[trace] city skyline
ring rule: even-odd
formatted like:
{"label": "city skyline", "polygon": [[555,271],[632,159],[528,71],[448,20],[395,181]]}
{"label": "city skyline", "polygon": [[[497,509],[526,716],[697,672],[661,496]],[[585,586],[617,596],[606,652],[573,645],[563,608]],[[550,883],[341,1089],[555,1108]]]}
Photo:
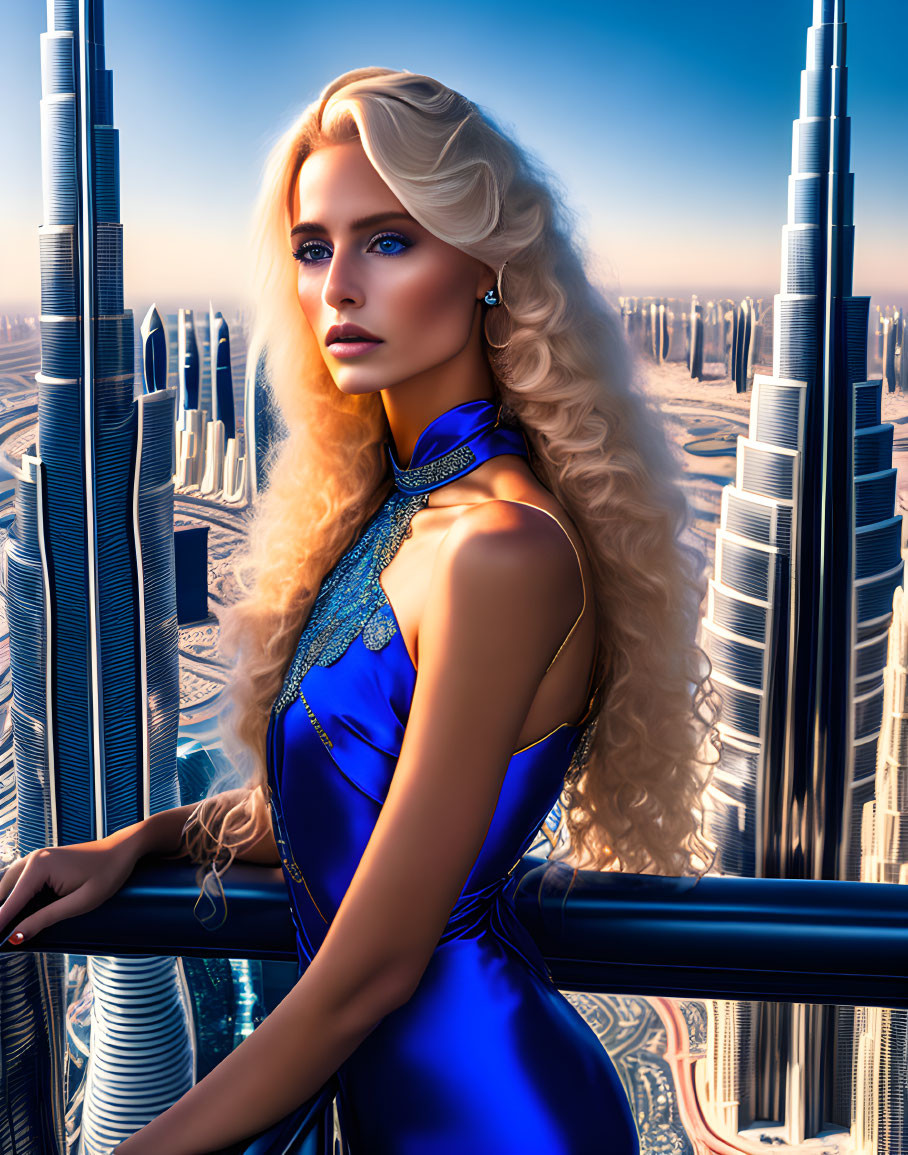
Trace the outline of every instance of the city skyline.
{"label": "city skyline", "polygon": [[[770,296],[777,286],[777,223],[784,215],[784,183],[792,148],[785,121],[797,96],[798,37],[810,15],[810,0],[773,0],[756,11],[713,1],[693,6],[658,3],[636,13],[625,2],[565,3],[556,10],[504,0],[492,10],[470,0],[453,16],[440,9],[428,16],[411,4],[389,3],[378,9],[353,0],[342,30],[280,0],[263,10],[202,0],[179,8],[170,0],[146,10],[110,0],[106,13],[108,44],[119,60],[118,115],[124,131],[121,161],[122,214],[130,239],[124,254],[126,300],[142,313],[154,299],[167,312],[185,304],[201,309],[215,289],[222,310],[244,304],[245,238],[266,144],[333,76],[348,68],[374,62],[435,74],[489,110],[556,174],[586,236],[594,272],[612,294]],[[855,197],[855,221],[863,239],[855,261],[855,290],[883,304],[908,301],[908,220],[898,204],[908,162],[895,143],[908,106],[899,63],[908,34],[908,11],[895,0],[878,0],[849,12],[849,54],[856,75],[848,98],[856,129],[854,163],[863,175]],[[0,95],[5,96],[0,145],[16,180],[0,181],[0,243],[6,256],[0,282],[0,310],[33,309],[38,295],[37,226],[40,222],[40,163],[32,96],[40,87],[40,63],[35,47],[45,5],[9,0],[0,55]]]}

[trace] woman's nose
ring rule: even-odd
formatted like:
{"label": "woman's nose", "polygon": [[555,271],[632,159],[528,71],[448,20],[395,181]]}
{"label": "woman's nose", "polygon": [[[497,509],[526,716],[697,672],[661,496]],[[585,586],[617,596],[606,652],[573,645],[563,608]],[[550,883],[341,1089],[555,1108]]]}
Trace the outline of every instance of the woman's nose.
{"label": "woman's nose", "polygon": [[364,298],[363,286],[356,267],[354,254],[340,252],[336,250],[332,257],[323,286],[322,295],[326,305],[335,308],[345,304],[362,305]]}

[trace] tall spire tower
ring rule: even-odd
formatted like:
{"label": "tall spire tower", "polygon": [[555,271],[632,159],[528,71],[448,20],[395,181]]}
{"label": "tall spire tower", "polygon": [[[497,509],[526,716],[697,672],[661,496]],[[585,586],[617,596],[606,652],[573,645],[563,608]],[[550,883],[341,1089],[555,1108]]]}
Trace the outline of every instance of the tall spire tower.
{"label": "tall spire tower", "polygon": [[895,471],[892,467],[892,426],[881,424],[881,381],[865,382],[869,298],[851,296],[854,245],[853,202],[845,50],[844,0],[814,0],[814,24],[807,33],[807,68],[802,72],[800,116],[794,123],[792,174],[789,179],[788,223],[783,227],[782,284],[775,305],[774,379],[805,384],[804,427],[800,445],[801,483],[793,545],[793,613],[789,655],[790,687],[780,772],[766,784],[777,797],[778,839],[764,831],[764,873],[809,878],[858,878],[860,873],[860,822],[862,806],[872,795],[883,700],[883,673],[893,594],[902,579],[901,518],[895,515]]}
{"label": "tall spire tower", "polygon": [[[787,223],[783,226],[780,293],[775,296],[773,375],[755,375],[748,436],[738,438],[736,479],[725,490],[704,630],[723,700],[723,756],[718,768],[713,830],[726,872],[771,877],[858,879],[862,806],[872,798],[883,705],[883,677],[894,590],[902,583],[901,518],[895,514],[896,471],[892,466],[892,426],[881,422],[881,381],[865,381],[869,298],[852,296],[854,229],[843,0],[815,0],[793,137]],[[824,1118],[832,1119],[833,1072],[822,1057],[832,1025],[828,1015],[817,1008],[795,1009],[790,1020],[766,1006],[753,1034],[765,1047],[755,1105],[757,1117],[789,1118],[793,1138],[816,1133]]]}
{"label": "tall spire tower", "polygon": [[10,634],[20,851],[100,837],[178,802],[175,752],[179,702],[177,631],[173,570],[171,448],[174,390],[160,390],[134,398],[133,318],[123,300],[122,225],[119,221],[118,133],[113,125],[111,72],[104,67],[102,0],[48,0],[48,32],[41,37],[43,91],[41,109],[44,223],[40,229],[42,369],[38,375],[38,444],[25,458],[17,485],[15,530],[7,547]]}
{"label": "tall spire tower", "polygon": [[[105,68],[102,0],[47,0],[48,30],[41,38],[42,85],[41,116],[44,222],[40,230],[41,288],[41,367],[38,383],[38,441],[17,478],[15,525],[5,548],[12,685],[11,713],[16,781],[18,852],[97,839],[180,802],[175,751],[179,716],[179,670],[173,540],[172,433],[175,391],[160,388],[134,398],[133,316],[124,306],[117,131],[113,126],[112,73]],[[90,1056],[67,1066],[66,1120],[54,1112],[58,1139],[72,1118],[69,1108],[81,1104],[80,1152],[99,1155],[172,1104],[194,1081],[195,1062],[180,960],[92,956],[86,966],[93,996]],[[67,1037],[56,1022],[51,1037]],[[130,1088],[147,1088],[138,1099]]]}

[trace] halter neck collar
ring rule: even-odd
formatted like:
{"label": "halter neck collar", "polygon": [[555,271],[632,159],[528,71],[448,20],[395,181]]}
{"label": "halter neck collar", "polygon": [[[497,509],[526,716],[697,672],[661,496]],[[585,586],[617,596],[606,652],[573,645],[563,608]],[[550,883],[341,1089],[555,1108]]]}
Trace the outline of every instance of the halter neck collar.
{"label": "halter neck collar", "polygon": [[475,400],[460,404],[436,417],[423,430],[418,437],[409,466],[404,468],[399,465],[389,441],[387,448],[396,487],[407,495],[425,494],[467,474],[495,456],[510,454],[528,457],[525,435],[518,429],[500,424],[501,407],[487,400]]}

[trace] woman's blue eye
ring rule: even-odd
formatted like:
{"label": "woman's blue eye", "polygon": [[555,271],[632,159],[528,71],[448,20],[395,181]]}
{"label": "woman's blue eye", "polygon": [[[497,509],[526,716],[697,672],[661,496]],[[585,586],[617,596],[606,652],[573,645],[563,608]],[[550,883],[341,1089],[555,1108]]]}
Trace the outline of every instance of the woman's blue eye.
{"label": "woman's blue eye", "polygon": [[331,256],[330,251],[326,245],[321,242],[315,241],[310,241],[302,244],[297,248],[293,252],[294,259],[302,263],[315,263],[316,261],[323,260]]}
{"label": "woman's blue eye", "polygon": [[398,234],[383,234],[372,240],[369,247],[371,249],[375,246],[375,250],[386,255],[397,255],[410,247],[411,243],[403,237]]}
{"label": "woman's blue eye", "polygon": [[[367,252],[375,251],[384,255],[397,256],[411,246],[412,242],[398,234],[386,233],[373,238],[368,245]],[[332,252],[328,245],[321,241],[312,240],[301,243],[293,252],[293,256],[296,261],[305,264],[315,264],[331,258]]]}

